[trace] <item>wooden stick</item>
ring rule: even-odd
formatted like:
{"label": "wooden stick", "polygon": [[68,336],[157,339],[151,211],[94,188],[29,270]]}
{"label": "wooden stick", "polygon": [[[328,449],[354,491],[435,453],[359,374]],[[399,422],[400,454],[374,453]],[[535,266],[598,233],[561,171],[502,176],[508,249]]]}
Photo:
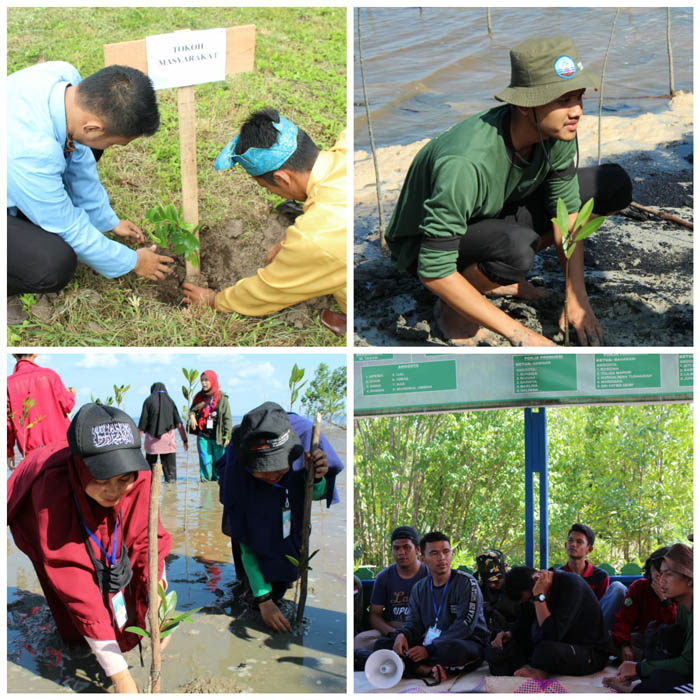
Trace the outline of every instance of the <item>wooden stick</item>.
{"label": "wooden stick", "polygon": [[693,223],[680,218],[674,215],[670,214],[644,206],[633,201],[630,202],[630,206],[650,214],[657,217],[665,219],[692,229],[694,228]]}
{"label": "wooden stick", "polygon": [[[300,590],[296,621],[297,626],[301,623],[306,602],[308,583],[308,557],[310,553],[311,508],[313,498],[314,472],[313,459],[308,459],[306,465],[306,474],[305,495],[302,528],[302,541],[299,561],[302,567],[300,571]],[[319,447],[320,438],[321,414],[317,412],[312,431],[310,451],[311,455]]]}
{"label": "wooden stick", "polygon": [[160,645],[160,626],[158,612],[160,601],[158,594],[158,522],[159,498],[162,468],[161,464],[157,462],[152,465],[152,475],[149,505],[148,542],[149,620],[152,655],[151,674],[151,693],[160,693],[161,658]]}
{"label": "wooden stick", "polygon": [[[177,88],[179,133],[181,161],[181,175],[183,206],[183,217],[186,222],[194,226],[198,225],[198,195],[196,141],[194,86]],[[186,261],[186,279],[190,279],[193,275],[199,272],[199,268]]]}

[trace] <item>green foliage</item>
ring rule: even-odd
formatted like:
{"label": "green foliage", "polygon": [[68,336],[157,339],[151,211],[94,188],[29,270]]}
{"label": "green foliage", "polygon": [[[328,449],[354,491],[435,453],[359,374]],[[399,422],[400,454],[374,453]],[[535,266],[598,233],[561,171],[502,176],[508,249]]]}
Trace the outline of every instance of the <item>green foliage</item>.
{"label": "green foliage", "polygon": [[180,387],[187,403],[182,408],[182,415],[185,426],[189,418],[189,407],[191,406],[195,393],[194,389],[199,375],[198,369],[190,369],[182,368],[183,374],[189,385]]}
{"label": "green foliage", "polygon": [[[192,622],[190,617],[203,608],[199,607],[177,615],[173,615],[177,605],[177,593],[173,590],[166,594],[159,581],[158,588],[158,595],[160,599],[158,615],[159,619],[159,638],[162,639],[170,635],[177,627],[181,622]],[[124,630],[147,638],[151,637],[149,632],[137,626],[129,626]]]}
{"label": "green foliage", "polygon": [[587,221],[593,211],[594,199],[590,198],[580,209],[576,217],[573,228],[569,231],[569,215],[566,205],[562,199],[558,197],[557,204],[557,217],[550,219],[558,228],[562,236],[562,247],[566,260],[564,271],[565,277],[565,302],[564,306],[565,326],[565,345],[570,346],[568,315],[568,269],[569,261],[575,250],[578,242],[593,234],[606,221],[604,216]]}
{"label": "green foliage", "polygon": [[22,307],[25,312],[29,312],[32,307],[37,302],[37,298],[36,294],[30,293],[25,293],[18,296],[21,303]]}
{"label": "green foliage", "polygon": [[35,400],[28,395],[24,397],[22,404],[22,410],[20,415],[16,415],[14,412],[8,411],[9,418],[12,420],[17,416],[17,421],[20,428],[24,433],[24,439],[25,445],[31,429],[45,418],[45,415],[40,415],[31,420],[29,418],[29,413],[35,405]]}
{"label": "green foliage", "polygon": [[345,403],[347,387],[347,367],[339,367],[331,372],[328,366],[321,362],[316,370],[314,378],[309,384],[304,395],[301,399],[301,403],[304,407],[306,415],[312,416],[318,411],[327,422],[337,425],[337,420],[345,417]]}
{"label": "green foliage", "polygon": [[104,401],[98,397],[94,397],[91,393],[91,402],[101,405],[111,406],[116,404],[117,408],[121,407],[125,395],[130,388],[130,385],[117,385],[113,385],[115,396],[116,397],[108,396]]}
{"label": "green foliage", "polygon": [[164,205],[159,204],[146,211],[146,218],[155,228],[153,232],[147,231],[151,239],[167,251],[172,247],[175,253],[183,255],[192,265],[199,266],[198,252],[200,247],[200,242],[196,235],[202,227],[201,224],[195,227],[184,220],[181,208],[176,208],[173,204]]}
{"label": "green foliage", "polygon": [[[355,502],[354,521],[356,564],[381,567],[389,563],[388,533],[399,524],[412,524],[419,533],[437,529],[451,535],[454,552],[453,563],[474,567],[474,557],[490,546],[503,551],[509,564],[524,562],[524,455],[522,410],[508,410],[356,420],[355,427]],[[644,560],[655,547],[684,540],[692,530],[693,444],[692,406],[685,404],[549,408],[548,435],[549,479],[549,536],[550,562],[567,561],[564,545],[569,526],[575,522],[586,522],[596,533],[595,549],[590,557],[594,564],[607,561],[619,568],[627,562]],[[539,511],[535,510],[536,528],[539,523]]]}
{"label": "green foliage", "polygon": [[290,410],[291,412],[299,394],[299,390],[308,382],[301,382],[304,376],[305,372],[304,368],[299,368],[296,363],[295,363],[290,374],[289,382],[290,396]]}
{"label": "green foliage", "polygon": [[313,557],[321,550],[317,549],[307,558],[303,558],[299,560],[294,557],[290,555],[285,555],[288,561],[294,566],[298,568],[300,572],[305,570],[309,571],[314,570],[308,564]]}

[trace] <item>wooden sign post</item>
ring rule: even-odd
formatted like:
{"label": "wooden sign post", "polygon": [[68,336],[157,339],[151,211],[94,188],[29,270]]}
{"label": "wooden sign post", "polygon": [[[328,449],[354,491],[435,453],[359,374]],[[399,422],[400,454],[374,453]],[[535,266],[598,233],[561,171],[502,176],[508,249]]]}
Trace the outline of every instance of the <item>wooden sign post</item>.
{"label": "wooden sign post", "polygon": [[[198,198],[194,85],[177,86],[181,174],[183,206],[183,216],[186,221],[194,226],[198,225]],[[255,42],[255,25],[243,25],[226,28],[226,62],[225,74],[230,75],[254,70]],[[148,63],[146,39],[103,45],[105,65],[127,65],[148,74]],[[199,270],[186,261],[186,276],[189,278]],[[183,39],[187,37],[188,32],[182,32]],[[205,77],[198,82],[208,82]]]}

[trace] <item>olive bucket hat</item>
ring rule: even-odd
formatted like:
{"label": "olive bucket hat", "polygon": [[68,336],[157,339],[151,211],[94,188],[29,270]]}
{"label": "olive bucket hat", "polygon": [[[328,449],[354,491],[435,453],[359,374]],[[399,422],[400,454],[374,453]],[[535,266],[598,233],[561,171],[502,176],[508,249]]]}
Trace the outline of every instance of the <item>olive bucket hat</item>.
{"label": "olive bucket hat", "polygon": [[535,107],[549,103],[568,92],[585,88],[599,89],[600,82],[597,76],[585,71],[578,57],[573,40],[562,35],[545,38],[531,38],[521,43],[510,51],[511,71],[511,84],[495,96],[497,100],[524,107]]}

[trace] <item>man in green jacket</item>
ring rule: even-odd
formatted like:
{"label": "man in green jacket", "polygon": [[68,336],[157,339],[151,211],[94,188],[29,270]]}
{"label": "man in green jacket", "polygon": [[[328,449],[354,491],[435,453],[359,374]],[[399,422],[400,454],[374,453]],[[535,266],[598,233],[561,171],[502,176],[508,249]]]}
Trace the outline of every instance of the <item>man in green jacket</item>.
{"label": "man in green jacket", "polygon": [[[411,165],[386,235],[395,265],[416,275],[438,298],[435,317],[446,339],[457,345],[475,345],[487,337],[481,326],[501,334],[514,346],[553,345],[552,341],[522,325],[488,302],[483,295],[513,295],[533,300],[542,293],[524,280],[536,253],[554,242],[562,266],[566,263],[562,248],[562,233],[552,223],[559,197],[566,203],[571,228],[582,202],[594,196],[596,213],[605,215],[625,207],[631,200],[631,181],[623,169],[613,164],[578,170],[577,126],[582,113],[582,98],[586,88],[598,88],[599,80],[583,69],[572,40],[563,36],[526,40],[511,51],[511,85],[495,97],[505,103],[456,124],[423,147]],[[600,345],[603,333],[590,305],[584,284],[583,244],[578,245],[568,264],[568,317],[582,345]]]}

